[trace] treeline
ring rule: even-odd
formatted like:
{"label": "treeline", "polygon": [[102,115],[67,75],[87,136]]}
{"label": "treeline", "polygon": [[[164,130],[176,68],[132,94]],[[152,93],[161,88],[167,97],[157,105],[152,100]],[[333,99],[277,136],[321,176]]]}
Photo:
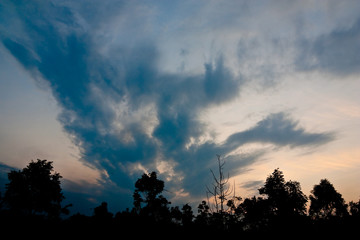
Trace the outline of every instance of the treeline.
{"label": "treeline", "polygon": [[293,181],[285,181],[283,172],[278,169],[268,176],[264,185],[259,190],[259,196],[245,199],[235,195],[223,172],[224,163],[218,158],[219,164],[218,175],[213,173],[214,183],[208,188],[208,199],[203,201],[194,210],[188,203],[181,206],[173,206],[162,194],[165,185],[163,180],[158,179],[156,172],[144,174],[136,181],[132,208],[115,214],[109,212],[105,201],[95,208],[92,216],[83,215],[78,213],[66,218],[61,218],[63,214],[69,214],[70,205],[62,206],[61,203],[64,198],[60,184],[61,175],[53,170],[52,162],[45,160],[32,161],[27,167],[19,171],[12,171],[8,173],[9,182],[6,186],[5,194],[0,196],[0,214],[1,226],[8,229],[12,227],[26,227],[33,233],[42,233],[46,231],[61,233],[79,233],[83,235],[104,234],[134,234],[138,236],[159,236],[163,234],[176,234],[171,237],[189,234],[198,234],[203,236],[230,235],[279,234],[290,234],[294,237],[311,234],[331,236],[333,234],[357,234],[357,229],[360,225],[360,201],[347,204],[331,183],[326,179],[322,179],[319,184],[315,185],[309,197],[303,193],[299,182]]}

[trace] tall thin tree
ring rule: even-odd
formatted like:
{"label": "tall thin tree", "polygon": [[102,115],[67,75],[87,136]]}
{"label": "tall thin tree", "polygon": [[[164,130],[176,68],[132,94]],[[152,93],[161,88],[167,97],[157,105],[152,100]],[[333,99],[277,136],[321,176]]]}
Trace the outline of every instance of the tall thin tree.
{"label": "tall thin tree", "polygon": [[208,198],[209,206],[211,205],[209,201],[209,194],[213,196],[214,201],[215,211],[212,209],[213,212],[219,213],[223,213],[225,212],[224,208],[224,204],[226,207],[226,200],[227,202],[229,196],[231,196],[234,190],[229,184],[229,174],[225,177],[224,170],[225,160],[221,159],[221,155],[217,155],[218,169],[218,177],[214,172],[214,171],[210,169],[211,172],[213,177],[214,181],[212,185],[212,189],[211,189],[207,186],[206,185],[207,190],[207,194]]}

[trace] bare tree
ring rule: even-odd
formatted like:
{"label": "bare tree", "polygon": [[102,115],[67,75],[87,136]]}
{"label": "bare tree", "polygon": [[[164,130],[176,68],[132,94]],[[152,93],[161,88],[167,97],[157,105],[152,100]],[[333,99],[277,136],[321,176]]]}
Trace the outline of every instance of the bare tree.
{"label": "bare tree", "polygon": [[217,156],[218,166],[218,177],[214,172],[214,171],[210,169],[211,172],[214,180],[211,190],[208,186],[206,186],[207,190],[208,204],[210,207],[211,205],[209,201],[209,195],[213,195],[212,196],[214,200],[215,211],[211,207],[212,212],[221,213],[221,214],[225,212],[224,208],[224,204],[226,207],[226,200],[227,202],[229,196],[234,192],[234,187],[229,186],[229,174],[225,177],[223,170],[225,164],[225,160],[221,158],[220,154],[215,156]]}

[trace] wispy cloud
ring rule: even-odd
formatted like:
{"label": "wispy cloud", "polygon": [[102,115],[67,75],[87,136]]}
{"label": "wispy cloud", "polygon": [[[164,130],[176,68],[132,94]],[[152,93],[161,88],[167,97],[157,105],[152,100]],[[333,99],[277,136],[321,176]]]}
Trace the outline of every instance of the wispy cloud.
{"label": "wispy cloud", "polygon": [[262,120],[255,124],[255,126],[243,131],[232,134],[223,143],[217,143],[210,141],[197,145],[192,146],[187,150],[182,150],[176,158],[179,163],[178,170],[186,173],[185,183],[189,189],[193,189],[192,193],[198,193],[198,189],[205,186],[208,179],[206,176],[209,175],[209,169],[216,169],[216,163],[215,158],[216,154],[220,154],[225,157],[227,164],[227,168],[231,170],[232,174],[237,174],[248,168],[256,162],[262,159],[268,150],[264,148],[245,154],[237,154],[235,150],[240,148],[247,144],[253,143],[266,144],[271,144],[279,148],[286,147],[294,148],[297,147],[315,147],[329,142],[335,139],[335,133],[312,133],[307,131],[303,128],[286,113],[282,112],[271,114],[267,116]]}
{"label": "wispy cloud", "polygon": [[300,127],[298,122],[291,119],[284,111],[279,113],[271,114],[264,119],[258,122],[255,127],[249,129],[249,130],[231,135],[227,140],[225,145],[238,145],[242,143],[260,142],[261,143],[271,143],[280,146],[298,147],[305,146],[314,146],[323,144],[328,142],[334,139],[334,133],[311,133],[307,132],[304,128]]}
{"label": "wispy cloud", "polygon": [[360,55],[358,54],[360,47],[360,19],[358,19],[351,27],[343,29],[336,29],[329,33],[320,36],[313,40],[302,39],[299,43],[299,53],[296,59],[295,64],[298,69],[307,71],[312,70],[319,70],[332,73],[338,75],[347,75],[360,73]]}
{"label": "wispy cloud", "polygon": [[258,189],[262,187],[264,185],[264,181],[260,180],[256,180],[252,181],[248,181],[241,184],[240,185],[241,188],[245,189],[251,193],[249,194],[254,194],[254,195],[258,194]]}

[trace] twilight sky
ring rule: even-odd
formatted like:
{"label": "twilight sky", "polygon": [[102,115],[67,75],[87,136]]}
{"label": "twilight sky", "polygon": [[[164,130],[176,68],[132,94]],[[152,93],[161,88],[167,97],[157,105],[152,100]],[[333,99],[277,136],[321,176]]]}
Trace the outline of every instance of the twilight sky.
{"label": "twilight sky", "polygon": [[216,168],[216,154],[221,154],[226,162],[225,169],[235,184],[237,194],[246,197],[254,195],[267,177],[276,167],[283,171],[286,179],[299,181],[306,196],[322,178],[328,178],[347,201],[358,201],[360,194],[360,1],[219,1],[114,1],[76,1],[64,0],[40,1],[1,1],[0,6],[0,166],[22,168],[32,159],[47,159],[54,162],[55,170],[61,174],[65,196],[80,210],[107,200],[111,211],[131,207],[134,182],[145,172],[157,171],[161,179],[165,180],[166,197],[175,204],[192,203],[196,205],[205,198],[206,186],[212,182],[210,170]]}

